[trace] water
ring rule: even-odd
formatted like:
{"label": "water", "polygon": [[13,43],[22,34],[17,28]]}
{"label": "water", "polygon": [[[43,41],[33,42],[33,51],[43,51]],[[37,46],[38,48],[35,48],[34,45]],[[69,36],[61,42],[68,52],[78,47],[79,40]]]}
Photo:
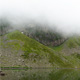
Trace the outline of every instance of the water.
{"label": "water", "polygon": [[78,69],[30,69],[32,70],[29,69],[27,70],[6,70],[2,71],[7,75],[3,76],[0,76],[0,80],[80,80],[80,70]]}

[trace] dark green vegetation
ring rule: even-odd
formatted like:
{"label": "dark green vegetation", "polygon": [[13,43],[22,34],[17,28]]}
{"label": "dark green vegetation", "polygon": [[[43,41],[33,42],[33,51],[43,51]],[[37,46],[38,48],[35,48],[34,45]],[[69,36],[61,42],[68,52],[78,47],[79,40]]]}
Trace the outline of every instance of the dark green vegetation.
{"label": "dark green vegetation", "polygon": [[[30,38],[18,31],[13,31],[15,32],[12,32],[0,37],[1,41],[1,54],[2,54],[0,59],[1,63],[1,66],[21,66],[36,67],[54,67],[65,68],[63,67],[70,68],[79,68],[80,66],[80,60],[79,58],[74,56],[75,55],[69,55],[65,54],[68,49],[68,53],[70,53],[69,50],[70,49],[68,45],[70,41],[68,40],[63,44],[61,46],[55,47],[55,50],[53,46],[53,49],[52,49],[46,46],[45,46],[42,44],[33,39]],[[64,50],[65,48],[66,50],[66,51]]]}

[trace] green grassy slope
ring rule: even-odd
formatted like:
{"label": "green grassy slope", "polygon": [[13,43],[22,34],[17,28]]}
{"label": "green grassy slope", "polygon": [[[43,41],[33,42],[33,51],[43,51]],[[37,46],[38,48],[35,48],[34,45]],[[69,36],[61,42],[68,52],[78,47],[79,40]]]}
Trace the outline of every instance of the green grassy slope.
{"label": "green grassy slope", "polygon": [[[51,48],[57,52],[61,53],[61,56],[63,53],[66,57],[67,55],[69,59],[69,57],[74,57],[74,59],[78,59],[78,63],[80,59],[80,36],[74,36],[72,37],[71,37],[61,45],[59,46],[53,47],[49,47]],[[75,61],[75,63],[76,63],[76,62]]]}
{"label": "green grassy slope", "polygon": [[50,47],[56,51],[62,51],[64,49],[68,51],[71,50],[76,49],[77,52],[77,47],[79,50],[80,44],[80,37],[78,36],[74,37],[76,36],[72,37],[71,37],[64,42],[64,43],[60,45],[55,47]]}
{"label": "green grassy slope", "polygon": [[61,67],[59,68],[66,67],[71,67],[69,68],[79,67],[80,63],[79,61],[80,61],[79,59],[74,57],[75,56],[70,55],[72,56],[65,56],[65,54],[62,54],[54,51],[53,49],[49,48],[48,47],[41,44],[33,39],[30,38],[18,31],[13,31],[15,32],[9,33],[1,37],[2,41],[1,42],[2,49],[1,47],[2,53],[2,55],[0,59],[2,63],[1,66],[27,66],[31,67],[29,66],[34,67]]}
{"label": "green grassy slope", "polygon": [[80,46],[80,37],[74,37],[70,38],[67,42],[67,46],[70,48],[75,48]]}

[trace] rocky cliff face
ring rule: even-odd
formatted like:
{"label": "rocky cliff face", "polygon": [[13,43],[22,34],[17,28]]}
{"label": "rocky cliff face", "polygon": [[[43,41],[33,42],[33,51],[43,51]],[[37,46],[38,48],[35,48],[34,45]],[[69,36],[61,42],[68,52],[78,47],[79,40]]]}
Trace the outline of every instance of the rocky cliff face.
{"label": "rocky cliff face", "polygon": [[59,33],[55,31],[50,29],[51,28],[43,27],[27,27],[26,29],[22,31],[22,33],[27,35],[28,37],[32,38],[45,45],[50,46],[57,46],[63,44],[61,43],[65,43],[63,42],[67,39],[65,38]]}
{"label": "rocky cliff face", "polygon": [[[47,46],[57,46],[62,44],[66,39],[58,32],[57,32],[55,28],[53,28],[53,29],[47,25],[43,25],[35,23],[31,24],[27,24],[25,27],[21,27],[17,28],[19,30],[24,34],[31,38],[32,38],[43,44]],[[10,32],[14,30],[13,28],[15,27],[11,27],[11,24],[7,21],[3,20],[5,21],[2,20],[0,24],[0,35],[3,35]]]}

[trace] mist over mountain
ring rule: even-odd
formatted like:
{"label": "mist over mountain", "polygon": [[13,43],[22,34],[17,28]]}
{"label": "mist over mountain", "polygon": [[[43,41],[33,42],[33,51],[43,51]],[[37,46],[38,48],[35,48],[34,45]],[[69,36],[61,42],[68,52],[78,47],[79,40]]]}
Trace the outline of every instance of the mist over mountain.
{"label": "mist over mountain", "polygon": [[23,27],[24,25],[24,23],[26,23],[30,21],[30,19],[33,23],[35,21],[41,24],[44,23],[42,24],[46,24],[46,23],[50,26],[48,26],[49,28],[51,26],[53,30],[55,26],[56,27],[58,31],[58,32],[62,32],[63,34],[68,35],[68,36],[74,34],[78,34],[79,36],[80,32],[80,10],[79,12],[80,6],[80,1],[78,0],[66,0],[68,1],[60,0],[35,0],[36,1],[30,0],[0,0],[0,19],[3,15],[4,18],[4,16],[8,18],[10,21],[11,22],[13,23],[15,28],[19,28],[18,27],[20,28],[20,26]]}
{"label": "mist over mountain", "polygon": [[80,67],[80,0],[0,0],[0,79],[5,80],[44,80],[44,79],[48,80],[52,79],[50,80],[80,80],[80,75],[79,71]]}

